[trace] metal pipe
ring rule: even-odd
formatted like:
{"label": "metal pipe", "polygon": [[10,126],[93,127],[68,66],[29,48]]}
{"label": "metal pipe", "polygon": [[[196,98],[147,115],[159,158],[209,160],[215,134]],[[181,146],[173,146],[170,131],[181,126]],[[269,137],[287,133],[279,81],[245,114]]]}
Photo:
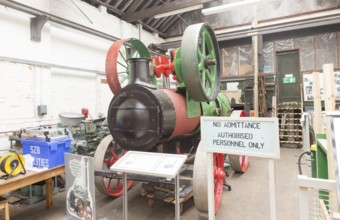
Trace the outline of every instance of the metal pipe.
{"label": "metal pipe", "polygon": [[16,63],[26,64],[30,65],[34,65],[42,67],[53,68],[57,68],[71,70],[83,72],[88,72],[95,73],[99,75],[105,75],[105,72],[103,71],[94,70],[82,68],[68,66],[55,64],[47,63],[43,62],[39,62],[30,60],[21,59],[9,57],[0,56],[0,60],[2,61],[6,61]]}
{"label": "metal pipe", "polygon": [[99,37],[109,40],[114,41],[116,41],[120,39],[116,37],[85,26],[65,19],[46,12],[37,9],[15,1],[5,0],[0,0],[0,5],[4,5],[5,6],[31,15],[38,16],[44,15],[47,16],[49,21],[63,25],[83,32]]}
{"label": "metal pipe", "polygon": [[259,2],[263,0],[248,0],[246,1],[240,1],[227,4],[217,6],[205,9],[202,10],[203,15],[205,15],[205,16],[214,14],[221,13],[233,10],[233,9],[238,8],[242,6],[248,5],[250,4],[254,4]]}

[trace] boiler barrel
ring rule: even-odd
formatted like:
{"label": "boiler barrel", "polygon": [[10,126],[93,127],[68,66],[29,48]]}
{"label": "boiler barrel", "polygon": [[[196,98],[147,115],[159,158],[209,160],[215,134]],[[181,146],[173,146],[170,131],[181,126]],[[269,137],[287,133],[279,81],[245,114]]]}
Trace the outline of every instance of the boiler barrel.
{"label": "boiler barrel", "polygon": [[197,129],[200,121],[200,117],[188,118],[187,117],[185,96],[169,89],[156,89],[148,88],[142,85],[134,84],[130,84],[125,87],[112,99],[108,111],[108,122],[109,128],[114,140],[123,148],[129,150],[146,151],[150,150],[159,143],[163,142],[175,137],[191,133]]}

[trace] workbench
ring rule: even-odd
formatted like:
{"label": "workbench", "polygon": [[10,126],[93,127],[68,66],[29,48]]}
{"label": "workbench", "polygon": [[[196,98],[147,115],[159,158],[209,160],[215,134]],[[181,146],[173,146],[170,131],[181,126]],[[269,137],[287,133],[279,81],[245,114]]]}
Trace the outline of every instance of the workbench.
{"label": "workbench", "polygon": [[26,170],[26,174],[8,178],[7,180],[1,179],[0,180],[0,195],[1,195],[8,192],[16,190],[21,188],[41,181],[45,181],[46,183],[46,207],[47,209],[51,207],[52,205],[52,193],[53,191],[52,178],[59,175],[64,174],[64,165],[62,165],[53,168],[37,172]]}

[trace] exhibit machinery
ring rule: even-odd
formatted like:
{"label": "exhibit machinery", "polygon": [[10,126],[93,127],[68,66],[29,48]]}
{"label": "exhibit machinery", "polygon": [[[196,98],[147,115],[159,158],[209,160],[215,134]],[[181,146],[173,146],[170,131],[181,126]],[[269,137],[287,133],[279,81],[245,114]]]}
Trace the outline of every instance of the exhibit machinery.
{"label": "exhibit machinery", "polygon": [[[230,116],[233,110],[227,97],[220,92],[220,60],[218,44],[212,29],[204,23],[187,26],[182,39],[181,47],[170,52],[170,56],[151,56],[147,48],[138,39],[119,40],[112,45],[108,52],[106,60],[106,74],[108,84],[114,95],[109,106],[107,119],[110,135],[105,137],[98,146],[94,156],[97,190],[115,197],[121,196],[123,192],[120,178],[108,170],[119,158],[126,151],[145,151],[182,154],[188,154],[188,159],[180,174],[180,183],[183,187],[181,193],[193,195],[196,207],[199,211],[208,212],[207,189],[207,157],[200,144],[200,116]],[[214,176],[215,212],[217,212],[221,202],[226,175],[225,170],[225,154],[214,154]],[[169,194],[173,194],[173,190],[166,180],[158,181],[154,179],[129,176],[128,187],[132,185],[132,179],[151,182],[143,185],[145,189],[153,192],[155,197],[165,200]],[[229,161],[236,172],[245,172],[249,163],[247,156],[229,156]],[[159,88],[158,78],[167,78],[171,76],[175,83],[174,88]]]}

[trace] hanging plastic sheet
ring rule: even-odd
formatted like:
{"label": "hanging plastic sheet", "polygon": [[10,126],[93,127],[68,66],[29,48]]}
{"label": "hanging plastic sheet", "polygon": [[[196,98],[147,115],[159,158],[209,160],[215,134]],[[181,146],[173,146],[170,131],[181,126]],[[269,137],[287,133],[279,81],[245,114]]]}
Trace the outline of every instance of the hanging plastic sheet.
{"label": "hanging plastic sheet", "polygon": [[239,54],[240,66],[239,71],[240,75],[252,75],[254,72],[253,59],[253,50],[252,45],[242,45],[244,46],[239,46]]}
{"label": "hanging plastic sheet", "polygon": [[264,63],[263,72],[266,73],[273,73],[274,71],[274,42],[265,42],[263,45],[263,53]]}
{"label": "hanging plastic sheet", "polygon": [[300,69],[301,71],[314,70],[315,68],[315,61],[314,42],[314,38],[313,36],[309,36],[309,37],[298,38],[294,39],[294,43],[295,49],[299,49],[300,59]]}
{"label": "hanging plastic sheet", "polygon": [[[325,9],[329,8],[338,7],[338,0],[290,0],[280,1],[260,1],[256,3],[257,9],[257,18],[259,21],[293,15],[299,14],[307,12]],[[240,7],[237,7],[223,13],[216,14],[205,16],[206,21],[214,27],[220,27],[238,25],[240,24],[251,23],[253,19],[253,8],[254,4],[246,4]],[[240,2],[240,0],[218,0],[206,3],[205,8],[209,8],[224,5],[232,4],[236,2]]]}
{"label": "hanging plastic sheet", "polygon": [[337,54],[336,49],[337,51],[336,38],[336,33],[326,33],[328,34],[317,35],[315,36],[316,54],[316,67],[317,69],[321,69],[323,68],[323,64],[329,63],[333,63],[336,68],[337,66],[337,61],[336,56]]}
{"label": "hanging plastic sheet", "polygon": [[281,40],[275,41],[275,50],[278,51],[290,50],[294,49],[294,43],[293,39],[283,39],[285,40]]}
{"label": "hanging plastic sheet", "polygon": [[222,49],[223,65],[223,77],[238,76],[239,74],[239,68],[238,51],[238,47],[232,47],[228,48],[224,48]]}
{"label": "hanging plastic sheet", "polygon": [[338,58],[338,64],[334,66],[339,67],[340,67],[340,32],[337,32],[337,44],[338,54],[337,52]]}

